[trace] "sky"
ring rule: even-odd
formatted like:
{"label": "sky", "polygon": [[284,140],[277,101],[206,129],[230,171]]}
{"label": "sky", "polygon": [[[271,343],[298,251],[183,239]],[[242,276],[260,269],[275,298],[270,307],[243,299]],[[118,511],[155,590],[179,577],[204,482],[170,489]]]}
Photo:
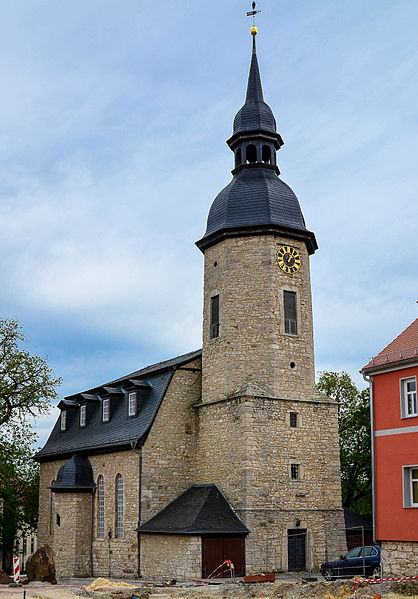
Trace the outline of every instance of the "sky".
{"label": "sky", "polygon": [[[203,256],[193,243],[204,234],[207,212],[217,193],[230,181],[234,158],[224,141],[231,135],[233,117],[244,101],[251,49],[249,2],[102,0],[21,0],[17,2],[0,1],[0,318],[18,318],[30,343],[26,349],[45,358],[63,380],[60,397],[91,388],[148,365],[201,347]],[[311,258],[316,370],[347,370],[361,388],[366,385],[357,371],[418,316],[417,153],[418,50],[416,38],[417,0],[259,0],[257,50],[264,92],[285,143],[277,156],[282,178],[297,194],[309,229],[315,232],[320,249]],[[49,416],[38,417],[35,425],[43,444],[59,411],[55,407]]]}

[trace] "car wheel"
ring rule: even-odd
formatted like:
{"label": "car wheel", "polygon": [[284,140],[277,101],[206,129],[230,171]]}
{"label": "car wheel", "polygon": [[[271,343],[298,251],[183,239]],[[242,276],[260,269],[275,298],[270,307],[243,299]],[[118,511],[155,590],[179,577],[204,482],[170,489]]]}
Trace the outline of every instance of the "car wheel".
{"label": "car wheel", "polygon": [[380,566],[376,566],[372,569],[371,576],[373,578],[381,578],[381,570]]}
{"label": "car wheel", "polygon": [[335,575],[334,577],[332,568],[326,568],[324,572],[324,577],[327,581],[331,581],[335,579]]}

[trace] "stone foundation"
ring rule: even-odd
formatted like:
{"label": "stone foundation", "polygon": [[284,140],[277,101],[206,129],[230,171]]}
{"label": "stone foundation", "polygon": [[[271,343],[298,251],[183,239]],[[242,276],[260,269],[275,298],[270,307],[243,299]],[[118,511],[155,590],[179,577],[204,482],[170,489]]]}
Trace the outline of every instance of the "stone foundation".
{"label": "stone foundation", "polygon": [[416,576],[418,571],[418,542],[398,541],[382,541],[381,546],[382,556],[383,577],[392,576]]}
{"label": "stone foundation", "polygon": [[143,534],[141,537],[141,570],[143,578],[166,580],[176,579],[182,581],[194,579],[200,579],[202,575],[202,548],[201,537],[197,536],[179,535],[173,535]]}

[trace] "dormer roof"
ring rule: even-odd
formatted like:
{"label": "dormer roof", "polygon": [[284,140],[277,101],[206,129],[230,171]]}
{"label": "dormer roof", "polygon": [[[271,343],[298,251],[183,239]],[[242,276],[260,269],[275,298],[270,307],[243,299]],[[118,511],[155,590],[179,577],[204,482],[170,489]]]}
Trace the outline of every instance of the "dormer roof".
{"label": "dormer roof", "polygon": [[[101,401],[91,403],[86,426],[80,427],[78,417],[67,418],[66,430],[62,431],[58,419],[45,445],[33,458],[38,462],[69,457],[75,453],[105,453],[142,445],[151,427],[176,368],[201,357],[201,349],[166,361],[157,363],[95,388],[73,395],[59,403],[59,408],[80,408],[80,403],[76,400],[85,395],[104,397],[113,397],[109,422],[102,422]],[[140,407],[134,417],[128,417],[128,407],[122,389],[125,385],[132,386],[131,380],[135,380]]]}

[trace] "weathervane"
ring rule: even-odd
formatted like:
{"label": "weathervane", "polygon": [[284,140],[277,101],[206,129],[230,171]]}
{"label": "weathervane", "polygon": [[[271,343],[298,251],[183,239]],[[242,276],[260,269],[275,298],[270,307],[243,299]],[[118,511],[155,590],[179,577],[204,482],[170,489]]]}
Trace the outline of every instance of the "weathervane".
{"label": "weathervane", "polygon": [[250,30],[251,34],[251,35],[255,36],[258,32],[257,28],[255,24],[255,16],[262,11],[256,10],[256,3],[257,2],[253,1],[251,7],[252,5],[252,10],[247,12],[246,15],[252,17],[253,20],[253,24]]}

